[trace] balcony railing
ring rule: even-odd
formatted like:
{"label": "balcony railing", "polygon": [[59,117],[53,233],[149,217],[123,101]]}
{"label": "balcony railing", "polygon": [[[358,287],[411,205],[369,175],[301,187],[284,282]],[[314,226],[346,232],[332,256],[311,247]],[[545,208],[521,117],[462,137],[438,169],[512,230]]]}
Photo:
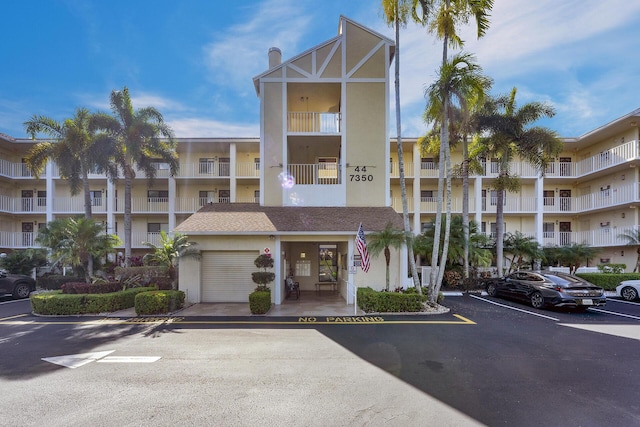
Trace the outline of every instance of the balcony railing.
{"label": "balcony railing", "polygon": [[289,174],[293,179],[295,185],[332,185],[341,184],[341,165],[337,163],[321,163],[317,164],[288,164],[287,169]]}
{"label": "balcony railing", "polygon": [[[399,162],[393,161],[395,162],[391,162],[390,169],[390,178],[399,178],[400,176]],[[404,162],[404,172],[405,178],[412,178],[414,175],[414,168],[412,162]]]}
{"label": "balcony railing", "polygon": [[340,133],[340,125],[341,117],[340,113],[308,112],[288,112],[288,133],[311,133],[334,134]]}

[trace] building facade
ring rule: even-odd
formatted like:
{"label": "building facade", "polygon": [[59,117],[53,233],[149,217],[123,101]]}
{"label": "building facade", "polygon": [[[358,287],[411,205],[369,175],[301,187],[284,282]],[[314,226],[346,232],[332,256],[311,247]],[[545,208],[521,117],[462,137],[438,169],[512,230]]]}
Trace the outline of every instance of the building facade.
{"label": "building facade", "polygon": [[[157,177],[151,184],[140,172],[133,186],[133,254],[142,255],[146,249],[142,242],[157,242],[161,231],[183,232],[199,244],[203,254],[201,261],[183,260],[180,270],[180,284],[190,302],[245,301],[255,285],[251,280],[255,258],[266,251],[274,257],[276,278],[272,286],[272,301],[278,305],[284,298],[284,279],[292,274],[304,290],[323,289],[330,282],[349,304],[357,287],[384,288],[385,258],[373,259],[368,274],[361,271],[354,240],[360,222],[367,232],[382,230],[388,223],[402,229],[400,188],[396,141],[389,138],[390,67],[394,54],[394,41],[342,16],[337,36],[282,63],[279,49],[273,48],[268,53],[268,69],[253,80],[260,105],[260,137],[245,138],[178,138],[179,173],[171,178],[167,165],[157,162]],[[608,262],[626,264],[629,272],[635,267],[637,246],[628,246],[620,234],[637,229],[640,222],[640,171],[640,109],[576,138],[564,138],[564,151],[542,176],[525,162],[511,165],[523,180],[520,192],[505,195],[505,231],[534,236],[542,245],[584,243],[601,250],[591,265]],[[60,178],[56,165],[50,162],[41,178],[33,178],[23,159],[37,141],[0,134],[0,252],[33,247],[38,228],[54,219],[83,214],[83,195],[71,196],[67,182]],[[437,159],[422,155],[416,138],[403,138],[405,171],[410,219],[416,234],[436,216]],[[124,212],[124,180],[111,182],[98,174],[90,176],[93,217],[105,224],[105,231],[123,236]],[[486,158],[483,174],[470,178],[470,213],[483,233],[495,233],[496,198],[491,186],[498,173],[497,163]],[[409,285],[406,248],[393,252],[390,266],[392,287]],[[462,181],[453,180],[453,214],[462,214]],[[452,162],[461,163],[462,153],[453,151]]]}

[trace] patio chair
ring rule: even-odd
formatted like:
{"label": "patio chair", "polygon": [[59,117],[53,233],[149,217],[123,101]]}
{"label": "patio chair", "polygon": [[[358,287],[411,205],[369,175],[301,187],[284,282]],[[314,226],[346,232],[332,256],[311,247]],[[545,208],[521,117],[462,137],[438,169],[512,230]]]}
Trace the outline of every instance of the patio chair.
{"label": "patio chair", "polygon": [[285,299],[290,299],[294,297],[294,295],[297,301],[300,297],[300,289],[299,282],[295,282],[292,277],[287,277],[285,280]]}

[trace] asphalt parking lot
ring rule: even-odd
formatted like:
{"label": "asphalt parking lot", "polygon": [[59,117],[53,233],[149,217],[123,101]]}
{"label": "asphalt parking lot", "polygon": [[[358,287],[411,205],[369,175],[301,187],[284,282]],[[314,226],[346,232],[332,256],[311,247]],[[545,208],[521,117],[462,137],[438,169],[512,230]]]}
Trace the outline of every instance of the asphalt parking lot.
{"label": "asphalt parking lot", "polygon": [[310,319],[218,318],[111,319],[86,317],[40,318],[29,315],[24,302],[0,304],[0,385],[4,391],[2,425],[174,425],[188,422],[193,425],[496,425],[567,425],[574,426],[640,425],[637,385],[639,378],[640,304],[610,299],[606,307],[581,313],[562,310],[537,310],[520,303],[478,295],[446,298],[450,313],[432,316],[367,316],[363,319]]}

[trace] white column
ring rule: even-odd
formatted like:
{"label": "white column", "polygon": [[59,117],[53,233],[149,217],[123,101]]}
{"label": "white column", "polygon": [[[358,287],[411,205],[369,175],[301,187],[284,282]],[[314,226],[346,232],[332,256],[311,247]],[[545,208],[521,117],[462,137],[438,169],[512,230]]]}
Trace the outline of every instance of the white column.
{"label": "white column", "polygon": [[276,236],[275,243],[275,247],[272,252],[272,256],[274,257],[275,279],[273,288],[274,294],[274,301],[276,305],[280,305],[283,299],[282,294],[282,289],[284,281],[283,270],[283,260],[282,251],[281,240],[280,236]]}
{"label": "white column", "polygon": [[414,168],[414,180],[413,193],[414,207],[413,228],[414,236],[422,233],[421,225],[421,164],[420,149],[417,142],[413,148]]}
{"label": "white column", "polygon": [[116,232],[115,225],[115,210],[116,196],[115,185],[111,180],[107,180],[107,188],[105,196],[106,200],[107,216],[107,228],[108,232],[112,234]]}
{"label": "white column", "polygon": [[176,215],[175,215],[177,195],[176,185],[176,181],[174,177],[168,177],[168,194],[169,198],[168,203],[168,228],[170,232],[175,228],[176,224]]}
{"label": "white column", "polygon": [[408,249],[406,245],[403,245],[400,250],[400,273],[401,283],[404,289],[414,286],[412,280],[409,275],[408,258]]}
{"label": "white column", "polygon": [[230,202],[234,204],[237,200],[236,191],[236,166],[237,158],[236,143],[231,143],[229,149],[230,147]]}
{"label": "white column", "polygon": [[535,234],[537,242],[541,245],[544,245],[543,223],[544,219],[544,178],[541,176],[539,176],[535,184],[536,210],[536,214],[534,218],[535,222]]}
{"label": "white column", "polygon": [[[349,238],[348,243],[348,264],[347,268],[348,272],[347,277],[348,284],[347,285],[347,304],[354,304],[354,296],[351,291],[356,291],[355,275],[352,271],[352,267],[354,262],[354,256],[356,249],[355,244],[354,238]],[[350,290],[349,283],[354,286]]]}
{"label": "white column", "polygon": [[53,172],[54,168],[53,162],[49,161],[46,166],[46,223],[52,222],[53,218],[53,213],[55,194],[55,184],[53,180]]}

